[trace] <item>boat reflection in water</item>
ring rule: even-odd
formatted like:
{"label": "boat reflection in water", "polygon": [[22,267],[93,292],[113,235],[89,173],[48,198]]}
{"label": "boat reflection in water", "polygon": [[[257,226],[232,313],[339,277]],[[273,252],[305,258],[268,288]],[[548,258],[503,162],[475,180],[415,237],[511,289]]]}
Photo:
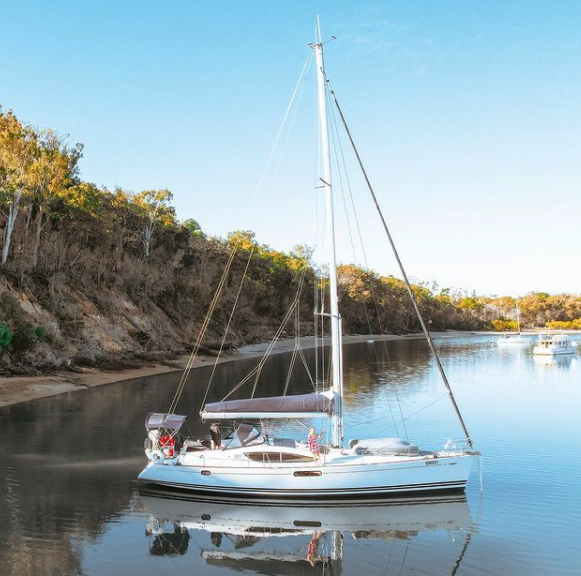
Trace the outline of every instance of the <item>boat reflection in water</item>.
{"label": "boat reflection in water", "polygon": [[352,502],[325,503],[324,507],[318,503],[253,501],[248,503],[220,498],[195,499],[173,492],[153,490],[141,488],[141,500],[149,516],[146,534],[151,538],[149,550],[153,556],[184,556],[190,547],[198,551],[207,565],[218,566],[240,572],[293,575],[307,572],[317,574],[341,574],[344,555],[344,538],[363,540],[410,541],[422,533],[443,531],[464,539],[458,557],[450,560],[450,572],[455,573],[466,552],[474,529],[466,497],[462,494]]}
{"label": "boat reflection in water", "polygon": [[561,369],[568,369],[575,364],[576,360],[575,356],[569,355],[533,355],[533,359],[535,364],[541,366],[555,366]]}

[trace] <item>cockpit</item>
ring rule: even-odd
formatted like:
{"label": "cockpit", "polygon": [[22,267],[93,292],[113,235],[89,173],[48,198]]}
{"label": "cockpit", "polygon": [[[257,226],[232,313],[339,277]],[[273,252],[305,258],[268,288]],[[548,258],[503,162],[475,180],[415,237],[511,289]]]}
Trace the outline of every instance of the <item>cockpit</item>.
{"label": "cockpit", "polygon": [[251,425],[247,424],[239,424],[234,427],[233,431],[224,438],[222,442],[222,449],[224,450],[259,445],[265,443],[266,440],[262,433],[258,429]]}

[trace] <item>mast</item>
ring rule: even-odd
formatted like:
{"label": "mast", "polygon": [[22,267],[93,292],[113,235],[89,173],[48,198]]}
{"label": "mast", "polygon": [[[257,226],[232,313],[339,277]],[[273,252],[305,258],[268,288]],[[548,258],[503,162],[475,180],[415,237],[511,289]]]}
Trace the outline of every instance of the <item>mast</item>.
{"label": "mast", "polygon": [[517,325],[517,330],[519,336],[521,332],[520,325],[520,314],[518,302],[518,299],[516,299],[516,307]]}
{"label": "mast", "polygon": [[319,122],[323,168],[323,178],[321,178],[324,190],[326,202],[326,226],[329,254],[330,311],[331,329],[332,375],[332,387],[335,399],[335,410],[332,417],[333,423],[332,444],[336,447],[341,447],[343,438],[343,396],[341,320],[338,307],[336,250],[335,243],[335,230],[331,173],[329,138],[326,99],[326,82],[324,70],[323,51],[323,44],[321,40],[319,19],[317,16],[317,41],[310,46],[315,50],[318,93]]}

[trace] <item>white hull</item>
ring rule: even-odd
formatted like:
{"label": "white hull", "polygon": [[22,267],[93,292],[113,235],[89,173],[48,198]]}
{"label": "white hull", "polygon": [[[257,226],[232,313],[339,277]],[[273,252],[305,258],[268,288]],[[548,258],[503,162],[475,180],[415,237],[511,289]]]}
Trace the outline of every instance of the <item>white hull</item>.
{"label": "white hull", "polygon": [[547,356],[568,355],[572,355],[576,353],[576,348],[564,349],[553,349],[547,348],[535,347],[533,350],[533,354],[539,356]]}
{"label": "white hull", "polygon": [[293,465],[226,466],[222,465],[214,466],[210,463],[195,465],[181,465],[176,460],[152,463],[141,472],[138,479],[148,483],[201,493],[241,497],[278,498],[321,498],[361,497],[418,492],[452,490],[464,490],[470,474],[473,456],[467,453],[456,453],[435,458],[431,456],[403,457],[364,456],[343,459],[350,462],[341,463],[309,464],[302,466]]}

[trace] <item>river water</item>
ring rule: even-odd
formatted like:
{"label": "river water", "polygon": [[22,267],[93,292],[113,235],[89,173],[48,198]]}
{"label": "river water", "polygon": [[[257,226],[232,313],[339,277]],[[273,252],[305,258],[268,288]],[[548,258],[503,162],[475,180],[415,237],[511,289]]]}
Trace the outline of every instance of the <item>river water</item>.
{"label": "river water", "polygon": [[[581,571],[581,357],[560,358],[552,363],[538,363],[528,348],[500,349],[492,336],[438,338],[437,345],[477,449],[484,453],[481,469],[476,461],[466,495],[388,501],[357,506],[252,506],[181,500],[140,491],[135,478],[143,466],[144,414],[168,408],[180,375],[164,375],[95,388],[0,409],[1,436],[0,449],[0,572],[5,575],[104,575],[251,574],[436,575],[579,575]],[[346,438],[400,435],[429,448],[440,448],[449,439],[463,436],[424,341],[352,344],[345,349]],[[189,412],[194,435],[207,432],[196,417],[210,373],[209,366],[193,372],[177,412]],[[257,363],[255,359],[218,365],[209,399],[218,400]],[[263,370],[258,390],[264,395],[280,394],[286,380],[290,355],[273,355]],[[311,390],[305,370],[296,368],[289,385],[297,393]],[[305,430],[286,424],[278,432],[304,438]],[[312,351],[305,354],[312,365]]]}

